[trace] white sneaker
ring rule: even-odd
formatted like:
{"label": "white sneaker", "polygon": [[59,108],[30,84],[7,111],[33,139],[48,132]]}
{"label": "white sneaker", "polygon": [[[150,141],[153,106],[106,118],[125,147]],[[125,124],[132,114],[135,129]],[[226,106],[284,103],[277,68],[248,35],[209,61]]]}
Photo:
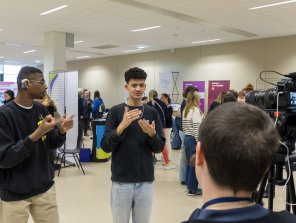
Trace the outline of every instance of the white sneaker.
{"label": "white sneaker", "polygon": [[170,163],[164,165],[164,167],[167,171],[168,170],[176,168],[176,166],[170,162]]}

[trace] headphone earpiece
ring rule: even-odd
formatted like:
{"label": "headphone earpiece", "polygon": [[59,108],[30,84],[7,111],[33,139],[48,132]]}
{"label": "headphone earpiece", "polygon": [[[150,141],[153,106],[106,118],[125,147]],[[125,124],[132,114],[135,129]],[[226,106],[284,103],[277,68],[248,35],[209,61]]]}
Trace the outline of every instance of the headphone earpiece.
{"label": "headphone earpiece", "polygon": [[21,87],[24,91],[25,90],[27,89],[26,82],[28,85],[29,80],[27,79],[23,79],[21,82]]}

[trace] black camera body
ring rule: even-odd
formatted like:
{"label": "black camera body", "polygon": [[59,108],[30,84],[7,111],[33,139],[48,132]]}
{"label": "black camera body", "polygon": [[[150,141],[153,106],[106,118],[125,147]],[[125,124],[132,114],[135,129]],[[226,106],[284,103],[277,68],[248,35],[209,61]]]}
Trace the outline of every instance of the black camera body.
{"label": "black camera body", "polygon": [[[249,92],[246,96],[246,102],[256,106],[262,109],[267,112],[272,119],[277,120],[276,124],[276,128],[281,136],[281,140],[288,148],[290,153],[295,150],[296,132],[296,73],[293,73],[293,75],[289,74],[289,79],[283,79],[276,84],[276,88],[273,88],[265,90],[256,90]],[[287,153],[287,149],[281,145],[277,153]]]}
{"label": "black camera body", "polygon": [[[294,107],[296,110],[296,81],[289,79],[282,79],[284,80],[278,82],[276,86],[276,88],[273,88],[265,90],[256,90],[249,92],[246,96],[246,102],[254,105],[259,107],[263,109],[277,109],[277,105],[278,103],[278,109],[285,109],[289,108],[293,109]],[[278,101],[277,103],[277,96],[277,95],[279,92]]]}

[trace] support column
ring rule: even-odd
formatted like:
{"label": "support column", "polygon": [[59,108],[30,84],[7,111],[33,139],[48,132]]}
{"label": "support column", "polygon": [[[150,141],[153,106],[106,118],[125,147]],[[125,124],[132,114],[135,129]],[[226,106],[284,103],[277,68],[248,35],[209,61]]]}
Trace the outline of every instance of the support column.
{"label": "support column", "polygon": [[[62,71],[66,70],[66,47],[67,33],[63,32],[51,31],[53,32],[48,32],[44,34],[44,72],[43,70],[45,80],[47,84],[49,80],[49,72],[52,71],[58,71],[56,70]],[[74,41],[74,36],[72,33],[73,37],[73,43]]]}

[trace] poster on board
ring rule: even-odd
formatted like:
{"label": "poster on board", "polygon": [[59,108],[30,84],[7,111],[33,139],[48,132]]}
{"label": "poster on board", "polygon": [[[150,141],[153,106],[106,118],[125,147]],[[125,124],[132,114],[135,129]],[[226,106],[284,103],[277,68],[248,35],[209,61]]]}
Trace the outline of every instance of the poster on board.
{"label": "poster on board", "polygon": [[65,74],[64,72],[60,73],[56,73],[52,72],[49,75],[49,94],[51,98],[52,98],[56,105],[58,113],[62,116],[65,112]]}
{"label": "poster on board", "polygon": [[220,92],[225,91],[223,92],[227,92],[229,90],[230,86],[230,80],[219,80],[215,81],[209,81],[208,90],[208,109],[209,109],[213,101],[215,101]]}
{"label": "poster on board", "polygon": [[197,88],[198,90],[198,91],[200,98],[200,107],[203,113],[204,111],[204,106],[205,90],[205,81],[184,81],[183,84],[183,93],[185,89],[189,86],[193,86]]}
{"label": "poster on board", "polygon": [[74,126],[67,134],[65,145],[66,149],[75,149],[77,145],[78,125],[78,115],[77,117],[78,109],[78,71],[72,71],[70,72],[50,72],[49,77],[49,94],[54,101],[57,107],[57,109],[60,115],[66,114],[68,116],[77,114],[74,118]]}
{"label": "poster on board", "polygon": [[159,90],[158,94],[161,95],[163,93],[167,93],[165,94],[171,95],[173,91],[173,81],[172,74],[170,73],[159,73]]}

